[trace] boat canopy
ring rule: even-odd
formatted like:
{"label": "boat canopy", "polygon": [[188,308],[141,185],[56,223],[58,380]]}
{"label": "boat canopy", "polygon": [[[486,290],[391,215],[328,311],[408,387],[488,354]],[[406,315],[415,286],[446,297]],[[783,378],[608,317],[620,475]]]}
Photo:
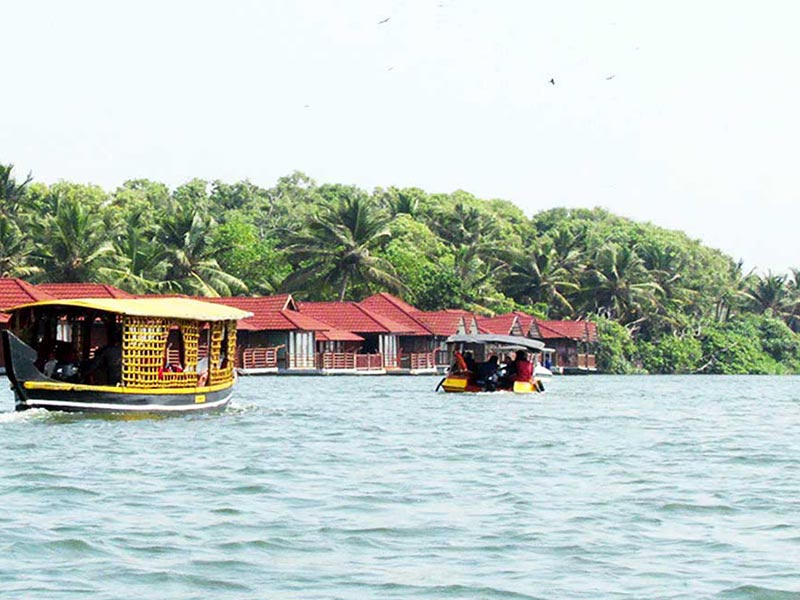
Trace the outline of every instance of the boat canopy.
{"label": "boat canopy", "polygon": [[519,336],[492,334],[456,334],[447,338],[446,343],[478,344],[485,345],[489,344],[500,345],[513,348],[515,347],[524,348],[538,352],[545,348],[545,344],[541,341]]}
{"label": "boat canopy", "polygon": [[183,297],[149,297],[147,298],[90,298],[43,301],[16,306],[4,311],[9,313],[24,309],[44,307],[64,307],[78,309],[102,311],[121,315],[170,319],[178,319],[211,322],[237,320],[253,316],[252,313],[224,305],[211,303]]}

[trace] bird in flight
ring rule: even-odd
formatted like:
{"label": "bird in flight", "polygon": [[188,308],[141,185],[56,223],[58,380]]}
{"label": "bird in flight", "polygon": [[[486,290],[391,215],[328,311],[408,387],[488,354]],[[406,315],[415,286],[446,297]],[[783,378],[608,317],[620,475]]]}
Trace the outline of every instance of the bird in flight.
{"label": "bird in flight", "polygon": [[612,75],[611,75],[605,78],[607,80],[611,80],[615,78],[617,76],[614,74]]}
{"label": "bird in flight", "polygon": [[389,21],[391,17],[388,17],[378,22],[377,24],[383,24]]}
{"label": "bird in flight", "polygon": [[554,78],[551,78],[549,81],[550,84],[555,85],[555,82]]}

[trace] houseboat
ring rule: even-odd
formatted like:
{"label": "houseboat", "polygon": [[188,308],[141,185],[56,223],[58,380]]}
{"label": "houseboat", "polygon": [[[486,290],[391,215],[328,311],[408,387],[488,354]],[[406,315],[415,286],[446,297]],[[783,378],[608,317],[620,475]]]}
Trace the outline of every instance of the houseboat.
{"label": "houseboat", "polygon": [[[544,386],[539,378],[535,376],[533,366],[536,362],[535,357],[530,362],[530,376],[523,379],[513,376],[507,376],[505,371],[511,365],[503,360],[520,350],[523,355],[540,353],[544,348],[544,342],[520,336],[493,334],[459,334],[448,337],[447,344],[453,348],[453,354],[456,358],[449,372],[437,387],[449,393],[462,392],[512,391],[516,393],[532,393],[544,391]],[[482,367],[494,361],[494,366],[487,370]]]}
{"label": "houseboat", "polygon": [[252,314],[235,308],[186,298],[92,298],[40,301],[5,309],[10,316],[9,328],[3,332],[3,347],[7,363],[7,374],[14,392],[17,410],[36,408],[65,411],[144,413],[182,413],[224,409],[230,400],[235,382],[234,358],[236,354],[236,322]]}

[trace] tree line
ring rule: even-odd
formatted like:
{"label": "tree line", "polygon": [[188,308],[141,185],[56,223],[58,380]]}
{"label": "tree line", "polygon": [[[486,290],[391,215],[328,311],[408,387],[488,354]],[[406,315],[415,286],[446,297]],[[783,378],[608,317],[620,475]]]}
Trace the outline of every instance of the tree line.
{"label": "tree line", "polygon": [[263,188],[246,181],[231,183],[195,179],[172,190],[162,183],[141,179],[127,181],[111,193],[97,186],[64,182],[47,185],[13,173],[13,166],[0,164],[0,277],[21,277],[31,282],[107,282],[134,293],[181,293],[204,296],[291,293],[305,300],[360,299],[379,290],[392,291],[422,309],[463,308],[484,314],[521,310],[543,318],[596,320],[602,340],[598,359],[608,372],[800,373],[800,270],[792,269],[785,274],[744,272],[742,263],[679,232],[619,217],[602,209],[548,209],[529,217],[510,201],[480,199],[464,191],[434,195],[417,188],[377,188],[371,192],[342,184],[319,184],[300,172],[280,178],[273,187]]}

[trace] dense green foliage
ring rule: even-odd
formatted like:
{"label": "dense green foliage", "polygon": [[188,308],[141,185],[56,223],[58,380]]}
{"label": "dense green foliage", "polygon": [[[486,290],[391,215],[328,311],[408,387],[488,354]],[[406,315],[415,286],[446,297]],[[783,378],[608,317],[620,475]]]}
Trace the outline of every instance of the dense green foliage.
{"label": "dense green foliage", "polygon": [[479,199],[468,193],[429,194],[419,189],[378,188],[371,193],[349,185],[317,184],[300,172],[282,178],[270,189],[246,181],[233,184],[193,180],[173,190],[160,183],[133,179],[110,193],[96,186],[61,182],[48,186],[15,176],[11,166],[0,165],[0,277],[23,277],[31,282],[62,281],[106,282],[134,292],[180,292],[199,295],[262,294],[290,291],[301,299],[359,299],[379,290],[389,290],[425,310],[458,307],[488,314],[520,309],[544,318],[598,320],[601,343],[597,361],[605,372],[706,373],[779,373],[800,371],[800,273],[748,275],[731,258],[680,233],[619,217],[600,209],[550,209],[529,218],[508,201]]}

